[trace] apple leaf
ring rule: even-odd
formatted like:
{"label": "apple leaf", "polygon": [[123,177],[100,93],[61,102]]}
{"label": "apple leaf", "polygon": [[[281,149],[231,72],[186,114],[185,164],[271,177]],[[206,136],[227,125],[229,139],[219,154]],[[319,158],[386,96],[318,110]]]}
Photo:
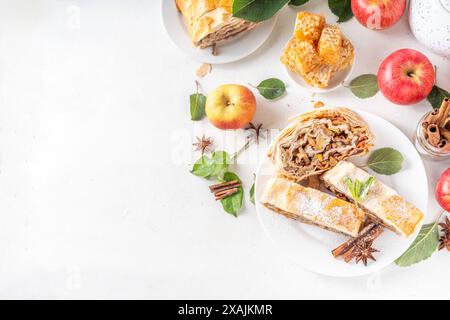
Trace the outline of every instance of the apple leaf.
{"label": "apple leaf", "polygon": [[428,97],[428,100],[432,106],[432,107],[436,109],[441,107],[442,103],[445,98],[450,98],[450,93],[447,91],[437,86],[434,86],[431,92]]}
{"label": "apple leaf", "polygon": [[401,171],[403,166],[404,158],[400,152],[392,148],[382,148],[373,152],[370,156],[368,162],[368,167],[374,171],[379,174],[386,175],[392,175]]}
{"label": "apple leaf", "polygon": [[296,6],[300,6],[310,1],[308,0],[291,0],[289,4],[290,5]]}
{"label": "apple leaf", "polygon": [[418,236],[413,243],[405,253],[399,258],[395,262],[398,266],[403,267],[407,267],[420,262],[429,258],[435,253],[438,247],[439,243],[439,233],[438,222],[432,224],[424,225],[421,230]]}
{"label": "apple leaf", "polygon": [[223,151],[217,151],[212,153],[211,157],[206,156],[202,156],[194,165],[191,172],[193,174],[196,176],[206,178],[204,179],[215,178],[215,177],[220,178],[223,174],[223,173],[227,171],[230,163],[231,163],[231,157],[227,152]]}
{"label": "apple leaf", "polygon": [[290,0],[233,0],[233,16],[246,20],[253,22],[259,22],[267,20],[271,18],[280,10],[287,4],[288,4]]}
{"label": "apple leaf", "polygon": [[351,7],[351,0],[328,0],[328,3],[331,10],[335,15],[339,18],[337,22],[339,23],[344,22],[349,20],[353,17],[353,13]]}
{"label": "apple leaf", "polygon": [[[221,200],[222,205],[225,211],[230,214],[236,217],[238,216],[238,213],[243,206],[243,202],[244,192],[242,187],[238,187],[238,192],[228,197]],[[230,172],[225,172],[222,178],[223,182],[227,182],[236,180],[240,182],[241,182],[240,178],[234,173]]]}
{"label": "apple leaf", "polygon": [[353,93],[356,97],[363,99],[369,98],[374,96],[378,93],[379,89],[378,85],[377,76],[373,74],[366,74],[359,76],[351,81],[349,88]]}
{"label": "apple leaf", "polygon": [[204,118],[205,114],[205,106],[207,98],[203,94],[197,93],[196,94],[192,94],[190,97],[190,106],[191,120],[196,121],[198,121]]}
{"label": "apple leaf", "polygon": [[285,92],[286,91],[286,87],[284,83],[280,80],[275,78],[272,78],[265,80],[258,85],[257,88],[261,95],[267,99],[269,100],[273,100],[278,98],[282,96]]}

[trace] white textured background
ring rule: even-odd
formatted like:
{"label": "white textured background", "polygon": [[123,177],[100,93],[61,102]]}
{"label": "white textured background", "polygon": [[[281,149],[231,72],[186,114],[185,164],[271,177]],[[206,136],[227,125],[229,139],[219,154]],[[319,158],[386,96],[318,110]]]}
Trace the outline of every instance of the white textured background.
{"label": "white textured background", "polygon": [[[430,260],[407,270],[392,266],[375,275],[354,279],[337,279],[324,277],[304,271],[279,254],[265,237],[250,202],[238,220],[228,216],[208,193],[206,181],[192,176],[177,154],[190,149],[194,134],[205,131],[219,139],[219,133],[204,121],[193,130],[187,99],[194,89],[195,71],[200,64],[186,59],[170,41],[162,27],[159,0],[0,0],[0,298],[445,298],[450,299],[448,270],[450,254],[437,254]],[[413,39],[405,16],[401,23],[386,32],[374,32],[364,29],[354,20],[341,26],[359,51],[355,74],[375,73],[381,60],[394,50],[406,47],[422,50],[438,67],[438,83],[449,90],[450,62],[427,51]],[[214,67],[212,74],[201,81],[205,93],[223,83],[253,83],[274,76],[287,81],[278,60],[281,49],[289,37],[295,12],[286,8],[270,40],[256,53],[239,63]],[[394,107],[380,95],[370,100],[357,100],[346,88],[320,97],[322,101],[335,106],[343,105],[375,113],[394,123],[408,136],[412,136],[419,118],[431,108],[426,102],[412,107]],[[286,98],[270,104],[260,98],[256,122],[282,123],[291,115],[310,110],[310,96],[291,86]],[[426,162],[431,192],[439,175],[450,164]],[[249,188],[256,164],[235,167]],[[323,1],[315,1],[306,8],[332,17]],[[433,220],[440,211],[431,193],[428,220]]]}

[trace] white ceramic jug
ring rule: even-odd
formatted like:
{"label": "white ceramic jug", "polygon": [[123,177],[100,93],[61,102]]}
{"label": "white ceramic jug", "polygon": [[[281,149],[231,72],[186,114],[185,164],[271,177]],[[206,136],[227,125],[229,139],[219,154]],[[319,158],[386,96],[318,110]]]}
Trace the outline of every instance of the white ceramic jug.
{"label": "white ceramic jug", "polygon": [[410,11],[409,20],[412,32],[418,40],[420,42],[430,49],[438,54],[450,59],[450,0],[410,0]]}

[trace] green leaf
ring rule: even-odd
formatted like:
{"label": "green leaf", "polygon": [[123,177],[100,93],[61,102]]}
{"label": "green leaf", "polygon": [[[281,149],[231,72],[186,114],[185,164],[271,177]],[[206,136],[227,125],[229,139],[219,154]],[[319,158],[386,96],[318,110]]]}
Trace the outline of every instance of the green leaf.
{"label": "green leaf", "polygon": [[289,5],[298,6],[302,5],[308,2],[310,0],[291,0],[289,4]]}
{"label": "green leaf", "polygon": [[[239,212],[241,209],[243,205],[243,198],[244,194],[243,189],[242,187],[238,187],[238,192],[222,200],[221,201],[223,207],[226,212],[236,217],[237,217]],[[241,182],[240,178],[234,173],[230,172],[225,172],[222,179],[225,182],[236,180],[240,182]]]}
{"label": "green leaf", "polygon": [[[249,192],[250,199],[251,203],[255,205],[255,197],[254,192],[255,194],[255,179],[254,180],[252,186]],[[254,177],[255,178],[255,175]]]}
{"label": "green leaf", "polygon": [[205,114],[205,106],[207,98],[203,94],[195,93],[197,94],[192,94],[190,97],[190,106],[191,120],[196,121],[198,121],[204,118]]}
{"label": "green leaf", "polygon": [[202,156],[194,165],[192,169],[191,173],[199,177],[207,178],[208,179],[213,174],[215,167],[214,167],[212,159],[206,156]]}
{"label": "green leaf", "polygon": [[371,176],[373,177],[368,178],[364,183],[361,189],[360,194],[360,200],[364,199],[367,195],[370,189],[370,188],[375,181],[375,177]]}
{"label": "green leaf", "polygon": [[200,158],[194,165],[192,169],[191,173],[199,177],[202,177],[207,179],[215,177],[220,178],[228,169],[230,162],[231,162],[230,157],[225,151],[215,151],[211,156],[211,158],[205,155]]}
{"label": "green leaf", "polygon": [[352,80],[348,88],[353,92],[353,94],[359,98],[364,99],[369,98],[374,96],[378,93],[379,89],[378,85],[377,76],[372,74],[364,74]]}
{"label": "green leaf", "polygon": [[338,20],[339,23],[344,22],[349,20],[353,17],[353,13],[351,7],[351,0],[328,0],[328,3],[331,10],[339,19]]}
{"label": "green leaf", "polygon": [[267,20],[271,18],[291,0],[234,0],[233,5],[233,16],[246,20],[254,22],[259,22]]}
{"label": "green leaf", "polygon": [[433,108],[440,108],[444,99],[446,98],[450,98],[450,93],[447,91],[437,86],[434,86],[432,90],[427,99],[429,101]]}
{"label": "green leaf", "polygon": [[380,174],[385,175],[392,175],[401,171],[404,162],[404,158],[400,152],[392,148],[383,148],[375,151],[370,155],[368,162],[368,166],[374,171]]}
{"label": "green leaf", "polygon": [[227,171],[229,166],[231,162],[230,157],[228,153],[224,151],[215,151],[217,152],[213,152],[212,157],[215,168],[212,175],[215,177],[219,177],[219,178]]}
{"label": "green leaf", "polygon": [[286,86],[285,85],[281,80],[275,78],[271,78],[266,80],[265,80],[258,85],[257,88],[261,95],[267,99],[272,100],[276,99],[280,97],[284,94],[286,90]]}
{"label": "green leaf", "polygon": [[403,267],[407,267],[420,262],[429,258],[430,258],[437,249],[439,244],[439,237],[438,222],[432,224],[424,225],[421,230],[418,236],[408,250],[399,258],[394,262],[399,266]]}

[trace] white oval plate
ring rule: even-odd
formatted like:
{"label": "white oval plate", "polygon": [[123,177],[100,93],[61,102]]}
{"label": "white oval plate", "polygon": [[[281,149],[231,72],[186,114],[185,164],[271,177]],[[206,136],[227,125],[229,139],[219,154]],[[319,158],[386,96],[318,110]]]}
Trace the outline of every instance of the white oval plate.
{"label": "white oval plate", "polygon": [[349,81],[353,71],[356,61],[356,54],[352,66],[335,74],[331,80],[327,88],[317,88],[310,85],[299,75],[291,71],[285,66],[284,67],[287,75],[291,82],[296,85],[310,92],[317,93],[325,93],[333,91],[341,87],[345,82]]}
{"label": "white oval plate", "polygon": [[244,58],[255,52],[258,48],[262,46],[269,37],[273,30],[276,23],[277,17],[272,18],[271,20],[264,22],[251,31],[235,38],[231,39],[218,47],[218,56],[213,56],[211,48],[199,49],[194,47],[191,41],[186,28],[183,17],[176,8],[175,0],[161,0],[162,8],[162,19],[166,30],[173,43],[181,49],[186,54],[193,59],[202,63],[219,64],[234,62]]}
{"label": "white oval plate", "polygon": [[[275,172],[265,155],[260,163],[257,173],[255,189],[256,208],[260,222],[268,237],[275,243],[278,248],[302,267],[316,273],[330,276],[343,277],[350,277],[366,275],[380,270],[393,262],[407,250],[418,234],[420,227],[415,235],[407,239],[386,230],[374,243],[374,247],[382,252],[375,254],[376,262],[371,261],[367,266],[353,263],[347,264],[341,259],[335,259],[330,252],[348,239],[344,236],[291,220],[275,213],[263,206],[259,201],[268,180],[274,176]],[[401,172],[392,176],[383,176],[370,172],[381,181],[395,189],[400,195],[426,213],[428,204],[428,184],[425,169],[421,158],[408,138],[397,128],[389,122],[375,115],[366,112],[358,111],[368,124],[376,137],[374,149],[385,147],[391,147],[400,151],[405,159],[404,167]],[[366,157],[351,161],[361,164],[367,161]]]}

